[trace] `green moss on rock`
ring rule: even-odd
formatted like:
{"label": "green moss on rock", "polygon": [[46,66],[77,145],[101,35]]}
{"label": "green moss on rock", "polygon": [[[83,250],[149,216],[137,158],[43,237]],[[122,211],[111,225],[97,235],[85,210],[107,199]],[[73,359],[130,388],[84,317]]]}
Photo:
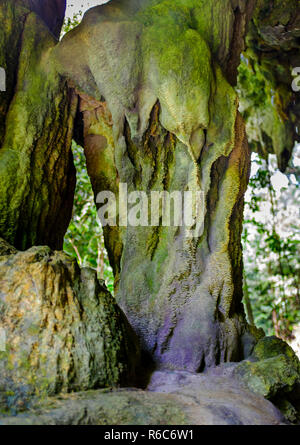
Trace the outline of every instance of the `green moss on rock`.
{"label": "green moss on rock", "polygon": [[263,360],[276,357],[279,355],[283,355],[287,357],[288,360],[294,363],[296,369],[300,366],[299,360],[294,351],[286,342],[275,336],[265,337],[258,342],[255,347],[252,355],[255,360]]}
{"label": "green moss on rock", "polygon": [[[286,414],[288,420],[294,421],[300,419],[300,394],[299,390],[300,386],[300,361],[291,347],[286,343],[280,339],[275,337],[265,337],[259,340],[252,354],[249,359],[242,362],[236,366],[233,375],[239,377],[247,387],[253,391],[274,402],[282,411],[285,416]],[[293,416],[292,413],[296,413],[294,420],[291,420]]]}
{"label": "green moss on rock", "polygon": [[[88,11],[79,26],[66,36],[51,52],[51,60],[59,72],[76,86],[83,112],[86,155],[95,195],[108,188],[114,192],[118,182],[127,183],[129,193],[136,188],[147,193],[154,191],[204,191],[204,223],[198,221],[198,233],[190,237],[186,227],[125,227],[106,228],[105,237],[110,259],[116,273],[116,298],[140,338],[144,349],[162,366],[197,371],[221,362],[240,359],[243,354],[240,339],[247,327],[241,300],[241,278],[242,260],[240,237],[244,193],[246,189],[250,159],[243,123],[238,112],[237,96],[228,77],[226,68],[230,63],[235,17],[232,1],[160,0],[138,2],[129,0],[125,2],[113,1]],[[110,111],[109,125],[101,109]],[[114,168],[114,184],[109,182],[109,174]],[[103,139],[98,136],[104,136],[108,143],[103,148]],[[245,9],[240,12],[246,21]],[[243,37],[235,34],[235,41]],[[102,167],[111,163],[110,169]]]}

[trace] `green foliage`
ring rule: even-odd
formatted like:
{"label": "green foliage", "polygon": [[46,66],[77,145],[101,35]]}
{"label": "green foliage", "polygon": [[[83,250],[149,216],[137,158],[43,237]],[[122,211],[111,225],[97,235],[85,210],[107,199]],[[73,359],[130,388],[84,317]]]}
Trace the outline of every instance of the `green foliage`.
{"label": "green foliage", "polygon": [[73,142],[73,147],[74,162],[77,173],[77,183],[74,202],[73,217],[65,237],[64,249],[67,253],[76,258],[81,267],[90,267],[97,270],[98,278],[105,280],[109,290],[113,293],[114,285],[113,273],[111,269],[104,244],[103,231],[97,213],[92,189],[89,177],[86,170],[86,164],[83,149]]}
{"label": "green foliage", "polygon": [[288,187],[277,193],[272,184],[272,178],[275,172],[273,168],[269,163],[254,156],[253,165],[257,170],[250,180],[250,184],[248,193],[249,199],[246,203],[246,213],[243,236],[245,271],[245,281],[252,306],[255,324],[265,330],[269,335],[274,333],[284,339],[290,339],[293,327],[300,322],[299,268],[299,248],[300,232],[297,226],[297,211],[298,185],[294,178],[287,176],[289,182]]}
{"label": "green foliage", "polygon": [[84,12],[80,11],[76,14],[74,14],[72,18],[69,17],[65,19],[62,32],[63,35],[69,32],[81,22],[83,13]]}

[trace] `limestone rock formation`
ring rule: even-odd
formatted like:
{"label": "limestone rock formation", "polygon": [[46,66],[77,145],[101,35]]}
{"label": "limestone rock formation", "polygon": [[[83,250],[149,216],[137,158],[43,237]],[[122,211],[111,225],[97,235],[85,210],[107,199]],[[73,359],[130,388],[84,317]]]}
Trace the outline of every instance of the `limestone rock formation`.
{"label": "limestone rock formation", "polygon": [[47,25],[54,35],[58,38],[60,34],[64,19],[65,15],[66,5],[66,0],[43,0],[42,2],[39,0],[21,0],[23,3],[28,4],[29,8],[40,16]]}
{"label": "limestone rock formation", "polygon": [[6,337],[6,350],[0,353],[0,402],[1,408],[21,409],[26,407],[29,399],[64,392],[76,391],[132,383],[139,355],[136,338],[125,317],[104,285],[97,280],[95,272],[89,269],[80,270],[75,260],[60,252],[53,252],[47,247],[35,247],[23,252],[15,251],[1,240],[0,245],[0,326]]}
{"label": "limestone rock formation", "polygon": [[[61,250],[64,236],[71,218],[75,181],[75,171],[72,158],[71,149],[73,130],[73,122],[77,107],[77,100],[68,87],[65,79],[61,78],[49,61],[49,54],[58,41],[46,24],[31,8],[41,2],[0,0],[0,20],[4,25],[0,27],[0,67],[6,71],[6,91],[0,93],[0,235],[17,248],[23,250],[34,245],[48,245],[52,248]],[[60,23],[63,16],[63,10],[60,15]],[[57,15],[53,14],[54,22]]]}
{"label": "limestone rock formation", "polygon": [[[266,119],[260,135],[250,140],[258,151],[275,151],[282,171],[287,165],[293,140],[299,136],[295,123],[299,115],[299,103],[287,88],[291,64],[298,63],[299,11],[296,0],[289,2],[293,6],[283,13],[280,0],[186,0],[115,0],[89,11],[77,28],[58,41],[65,9],[65,0],[0,0],[0,67],[6,71],[7,84],[0,101],[0,326],[6,341],[5,350],[0,351],[0,406],[8,414],[0,419],[1,424],[279,424],[283,419],[272,400],[292,422],[299,419],[299,363],[289,348],[277,339],[260,339],[261,333],[247,324],[242,303],[242,258],[241,239],[244,197],[249,177],[250,151],[235,89],[237,72],[248,24],[256,2],[256,7],[248,38],[249,55],[266,77],[279,52],[283,51],[284,69],[277,67],[268,82],[276,92],[268,117],[275,111],[276,120]],[[106,245],[115,277],[116,298],[130,322],[92,270],[79,268],[76,262],[59,250],[70,219],[75,185],[75,174],[70,146],[73,136],[83,145],[94,193],[109,191],[118,196],[120,183],[126,184],[129,191],[148,195],[152,192],[203,192],[203,214],[188,227],[163,224],[159,213],[159,224],[143,227],[124,224],[104,228]],[[154,373],[147,391],[120,390],[88,391],[97,388],[134,384],[145,375],[135,376],[140,357],[137,335],[146,354],[160,370]],[[47,398],[61,393],[60,398]],[[16,417],[8,417],[14,409]],[[69,395],[65,393],[87,391]]]}
{"label": "limestone rock formation", "polygon": [[[293,69],[300,67],[300,53],[299,49],[300,27],[300,9],[298,0],[281,1],[257,0],[253,18],[250,24],[247,39],[247,49],[244,55],[247,61],[243,66],[243,71],[240,77],[241,109],[246,122],[247,133],[251,148],[265,157],[270,153],[276,153],[279,169],[285,171],[293,151],[295,141],[300,141],[300,135],[298,125],[300,118],[300,104],[299,93],[293,90],[292,86],[293,78]],[[253,82],[253,92],[249,86]],[[245,81],[249,83],[245,89]]]}
{"label": "limestone rock formation", "polygon": [[239,114],[237,95],[232,87],[252,2],[191,0],[113,1],[88,11],[80,25],[65,36],[52,52],[52,60],[57,69],[78,92],[87,164],[95,195],[104,190],[112,191],[118,197],[118,183],[128,184],[128,193],[134,190],[148,194],[152,192],[203,191],[204,210],[194,226],[196,234],[189,237],[187,228],[172,226],[124,227],[105,227],[105,241],[115,274],[116,298],[141,340],[143,348],[159,366],[198,371],[223,362],[245,358],[243,338],[249,332],[242,304],[242,254],[240,241],[242,226],[243,198],[249,176],[250,156],[243,122]]}
{"label": "limestone rock formation", "polygon": [[265,337],[258,342],[248,360],[243,361],[236,366],[232,375],[239,377],[250,390],[274,402],[282,411],[286,416],[291,410],[293,414],[291,420],[296,421],[300,421],[300,362],[294,351],[289,345],[278,338],[274,337]]}

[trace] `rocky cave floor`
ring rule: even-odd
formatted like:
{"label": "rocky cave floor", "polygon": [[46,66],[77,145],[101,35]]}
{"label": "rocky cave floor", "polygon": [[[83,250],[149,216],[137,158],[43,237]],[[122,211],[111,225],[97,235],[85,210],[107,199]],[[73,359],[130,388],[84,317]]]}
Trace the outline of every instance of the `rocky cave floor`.
{"label": "rocky cave floor", "polygon": [[95,272],[88,269],[80,269],[75,261],[61,252],[54,252],[46,247],[36,247],[24,252],[19,252],[0,238],[0,321],[6,332],[6,350],[0,353],[0,425],[222,425],[274,425],[300,422],[300,362],[292,348],[279,338],[262,336],[243,361],[236,363],[227,363],[198,374],[172,370],[157,370],[153,372],[146,390],[132,388],[132,382],[142,381],[143,373],[140,369],[141,358],[137,339],[126,318],[103,284],[97,280]]}
{"label": "rocky cave floor", "polygon": [[136,389],[101,389],[63,395],[54,398],[50,398],[38,403],[29,411],[11,417],[7,416],[0,418],[0,425],[281,425],[290,423],[283,415],[275,405],[262,396],[250,390],[238,378],[233,375],[238,365],[234,363],[212,369],[208,373],[199,374],[177,371],[157,371],[153,374],[148,388],[144,391]]}

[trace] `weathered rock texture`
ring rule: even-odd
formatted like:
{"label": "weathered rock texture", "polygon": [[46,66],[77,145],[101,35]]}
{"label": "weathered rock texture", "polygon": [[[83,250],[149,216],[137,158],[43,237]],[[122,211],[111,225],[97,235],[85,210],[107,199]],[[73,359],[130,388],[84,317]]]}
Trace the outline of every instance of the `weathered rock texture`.
{"label": "weathered rock texture", "polygon": [[281,340],[275,337],[265,337],[258,342],[248,360],[243,361],[234,368],[233,375],[240,378],[250,390],[270,400],[278,406],[288,419],[293,422],[300,422],[300,361],[291,347]]}
{"label": "weathered rock texture", "polygon": [[240,78],[241,102],[241,108],[247,124],[247,133],[251,148],[264,156],[271,152],[276,154],[279,168],[284,171],[287,166],[291,156],[295,141],[300,141],[299,125],[300,119],[300,95],[292,89],[293,78],[292,73],[293,68],[300,67],[300,8],[298,0],[281,1],[257,0],[254,15],[250,25],[247,37],[247,49],[244,55],[247,60]]}
{"label": "weathered rock texture", "polygon": [[[53,248],[58,249],[62,247],[63,240],[71,215],[75,182],[75,173],[70,149],[73,131],[73,121],[77,105],[77,99],[68,88],[65,80],[60,77],[49,62],[49,53],[57,41],[44,22],[28,6],[29,2],[0,0],[0,18],[1,22],[0,37],[0,66],[5,69],[7,82],[6,92],[0,92],[0,235],[9,242],[19,249],[25,249],[34,245],[48,245]],[[53,22],[58,16],[60,23],[63,16],[63,10],[59,15],[53,14]],[[53,25],[56,30],[58,34],[59,26]]]}
{"label": "weathered rock texture", "polygon": [[242,303],[242,254],[240,240],[242,227],[243,197],[248,181],[250,158],[243,122],[238,112],[238,100],[233,88],[243,37],[253,2],[233,1],[158,0],[153,2],[112,2],[88,11],[80,25],[68,34],[53,51],[53,60],[61,74],[67,77],[78,93],[84,126],[84,143],[88,168],[95,194],[103,190],[112,190],[118,197],[118,183],[126,183],[129,190],[151,191],[202,190],[205,196],[204,224],[196,237],[188,239],[185,227],[114,227],[105,229],[106,244],[116,280],[116,297],[142,342],[143,348],[162,366],[198,371],[221,362],[241,359],[244,355],[243,337],[247,330]]}
{"label": "weathered rock texture", "polygon": [[[139,337],[143,347],[158,366],[198,372],[221,363],[250,358],[238,365],[231,365],[219,376],[179,372],[155,373],[150,386],[151,392],[130,391],[88,392],[46,402],[22,417],[1,419],[1,423],[106,424],[150,423],[179,424],[276,424],[282,421],[280,414],[262,395],[276,401],[292,417],[297,408],[291,394],[298,392],[299,366],[284,345],[282,353],[265,352],[263,341],[252,351],[260,335],[246,324],[242,303],[242,255],[240,242],[242,226],[243,198],[249,175],[250,153],[234,87],[247,27],[255,2],[251,0],[116,0],[88,12],[81,25],[58,42],[65,6],[65,1],[0,1],[0,64],[7,73],[7,91],[1,94],[0,111],[0,235],[13,246],[0,239],[0,322],[6,333],[6,351],[0,353],[0,392],[2,408],[26,409],[29,398],[131,382],[139,355],[136,338],[122,312],[91,270],[80,270],[74,260],[50,248],[60,248],[71,214],[75,177],[70,148],[73,133],[82,141],[95,194],[106,189],[118,194],[118,183],[126,183],[129,191],[204,191],[204,221],[195,221],[198,231],[195,237],[188,237],[186,227],[105,227],[105,241],[115,274],[117,298]],[[263,0],[257,2],[249,40],[253,42],[254,59],[269,67],[282,49],[288,53],[286,67],[299,60],[293,56],[299,37],[297,4],[283,16],[279,14],[279,0],[268,4]],[[286,137],[285,146],[274,137],[270,144],[277,154],[281,168],[285,167],[290,151],[291,129],[285,120],[299,115],[291,94],[283,103],[284,93],[280,92],[277,113],[281,113]],[[272,86],[283,85],[286,72],[277,68],[270,82]],[[263,138],[270,142],[270,131],[262,128]]]}
{"label": "weathered rock texture", "polygon": [[35,247],[23,252],[18,252],[0,240],[0,327],[6,332],[6,352],[0,352],[0,401],[1,407],[16,409],[24,407],[30,398],[60,393],[132,383],[136,366],[138,362],[138,348],[136,338],[125,317],[105,287],[97,280],[95,272],[89,269],[79,269],[75,260],[60,252],[53,252],[47,247]]}
{"label": "weathered rock texture", "polygon": [[216,377],[179,372],[158,372],[153,377],[151,385],[152,391],[123,390],[113,391],[102,390],[86,392],[44,401],[29,412],[14,417],[0,418],[0,425],[165,425],[276,425],[286,423],[279,411],[268,401],[262,397],[249,391],[232,378]]}

